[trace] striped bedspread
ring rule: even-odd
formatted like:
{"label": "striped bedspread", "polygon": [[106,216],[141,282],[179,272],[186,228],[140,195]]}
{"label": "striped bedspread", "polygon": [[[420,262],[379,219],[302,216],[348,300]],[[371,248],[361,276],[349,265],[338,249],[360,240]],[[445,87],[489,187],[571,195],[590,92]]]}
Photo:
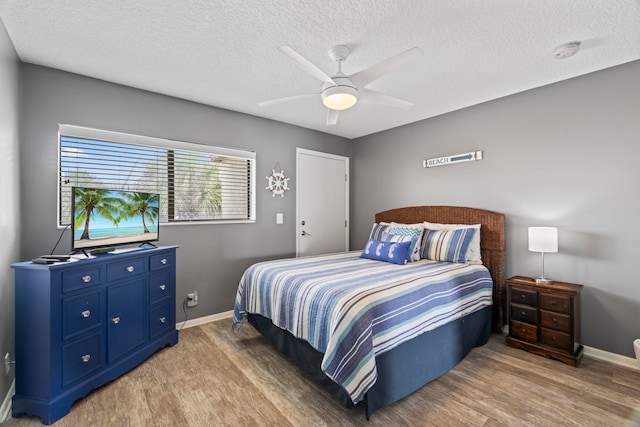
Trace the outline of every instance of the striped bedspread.
{"label": "striped bedspread", "polygon": [[337,254],[278,260],[255,264],[246,270],[240,282],[234,308],[233,327],[236,331],[245,321],[248,313],[259,314],[272,320],[273,324],[308,342],[317,350],[324,353],[321,368],[330,378],[345,389],[354,403],[359,402],[377,379],[375,355],[380,354],[422,333],[492,304],[492,281],[488,270],[483,266],[429,261],[425,260],[404,265],[399,265],[359,258],[360,251]]}

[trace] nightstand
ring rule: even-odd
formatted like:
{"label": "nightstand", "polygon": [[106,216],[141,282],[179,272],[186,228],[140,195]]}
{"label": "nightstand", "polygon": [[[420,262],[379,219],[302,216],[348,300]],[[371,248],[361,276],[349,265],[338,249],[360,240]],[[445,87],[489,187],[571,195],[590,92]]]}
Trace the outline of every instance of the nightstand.
{"label": "nightstand", "polygon": [[520,276],[515,276],[505,281],[507,287],[509,318],[509,334],[506,339],[507,345],[523,349],[535,354],[559,360],[572,366],[577,367],[583,355],[583,346],[579,344],[580,340],[580,324],[579,295],[584,285],[561,282],[555,282],[544,284],[537,284],[534,279]]}

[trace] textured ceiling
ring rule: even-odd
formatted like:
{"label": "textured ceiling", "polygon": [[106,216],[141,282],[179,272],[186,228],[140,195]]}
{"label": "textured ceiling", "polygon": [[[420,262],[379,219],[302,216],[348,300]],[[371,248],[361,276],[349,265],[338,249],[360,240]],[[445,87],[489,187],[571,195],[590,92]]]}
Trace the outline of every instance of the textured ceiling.
{"label": "textured ceiling", "polygon": [[[21,60],[236,111],[255,115],[349,138],[360,137],[522,91],[640,59],[640,0],[447,0],[395,0],[288,0],[178,0],[0,0],[0,15]],[[262,108],[256,103],[276,98],[320,92],[320,82],[301,70],[292,60],[277,49],[288,44],[331,76],[337,67],[327,54],[329,47],[339,44],[348,46],[352,52],[342,67],[348,75],[417,45],[424,55],[374,82],[368,87],[412,102],[416,105],[406,110],[362,102],[341,113],[336,126],[326,126],[326,112],[319,96]],[[570,41],[582,42],[579,54],[563,60],[553,58],[554,47]]]}

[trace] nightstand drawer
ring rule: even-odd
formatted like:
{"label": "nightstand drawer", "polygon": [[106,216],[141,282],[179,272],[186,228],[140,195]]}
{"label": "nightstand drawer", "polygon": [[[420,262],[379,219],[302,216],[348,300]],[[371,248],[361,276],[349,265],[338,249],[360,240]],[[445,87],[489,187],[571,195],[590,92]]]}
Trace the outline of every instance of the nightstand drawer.
{"label": "nightstand drawer", "polygon": [[572,332],[571,323],[571,316],[543,310],[540,310],[540,327],[548,328],[568,333]]}
{"label": "nightstand drawer", "polygon": [[541,328],[540,338],[540,342],[545,345],[563,350],[564,351],[572,353],[573,351],[573,345],[571,335],[566,333],[544,328]]}
{"label": "nightstand drawer", "polygon": [[537,299],[538,295],[536,291],[529,290],[512,287],[511,290],[511,302],[533,306],[537,306]]}
{"label": "nightstand drawer", "polygon": [[510,306],[511,319],[522,322],[536,325],[538,322],[538,313],[536,308],[526,305],[522,305],[513,303]]}
{"label": "nightstand drawer", "polygon": [[510,335],[533,342],[537,341],[537,326],[512,320],[510,324],[510,330],[509,328]]}
{"label": "nightstand drawer", "polygon": [[146,258],[139,258],[135,259],[131,259],[126,261],[113,263],[107,265],[107,280],[111,281],[141,274],[146,272]]}
{"label": "nightstand drawer", "polygon": [[571,298],[567,296],[552,294],[540,293],[540,308],[548,310],[567,314],[571,314]]}

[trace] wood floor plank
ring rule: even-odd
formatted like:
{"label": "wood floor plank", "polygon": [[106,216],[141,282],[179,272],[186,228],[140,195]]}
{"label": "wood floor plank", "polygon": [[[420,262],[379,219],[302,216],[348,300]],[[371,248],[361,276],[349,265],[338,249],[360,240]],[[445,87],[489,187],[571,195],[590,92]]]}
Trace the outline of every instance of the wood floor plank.
{"label": "wood floor plank", "polygon": [[[237,333],[231,330],[230,319],[181,330],[179,345],[162,350],[124,376],[96,390],[74,404],[69,414],[54,424],[58,427],[93,426],[187,426],[191,427],[235,425],[248,426],[479,426],[640,426],[640,372],[585,357],[577,368],[506,346],[502,335],[493,335],[488,344],[474,350],[453,370],[397,403],[374,413],[369,423],[365,418],[363,404],[351,410],[343,407],[276,350],[249,325],[244,325]],[[32,416],[6,420],[3,426],[39,426],[41,420]]]}

